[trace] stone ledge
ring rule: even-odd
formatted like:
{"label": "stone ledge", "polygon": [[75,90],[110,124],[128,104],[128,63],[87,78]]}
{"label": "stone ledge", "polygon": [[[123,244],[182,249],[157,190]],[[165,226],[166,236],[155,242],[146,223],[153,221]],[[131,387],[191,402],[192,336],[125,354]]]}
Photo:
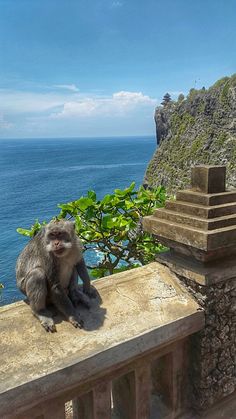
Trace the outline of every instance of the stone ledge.
{"label": "stone ledge", "polygon": [[201,229],[206,231],[208,230],[212,230],[236,225],[236,214],[220,217],[208,219],[203,218],[199,217],[194,217],[188,214],[181,214],[170,210],[158,208],[154,210],[154,216],[163,220],[166,220],[181,224],[195,228]]}
{"label": "stone ledge", "polygon": [[177,200],[184,201],[195,204],[201,204],[199,205],[209,206],[220,205],[226,203],[236,202],[236,192],[234,191],[228,191],[216,194],[205,194],[201,192],[194,191],[191,189],[187,189],[189,190],[183,190],[177,191],[176,198]]}
{"label": "stone ledge", "polygon": [[172,240],[178,243],[182,243],[185,245],[191,246],[204,251],[213,251],[220,248],[235,247],[236,245],[236,227],[235,225],[213,230],[205,230],[187,225],[181,224],[167,220],[161,219],[154,216],[146,216],[143,221],[144,230],[158,236],[162,242],[162,238]]}
{"label": "stone ledge", "polygon": [[174,272],[178,275],[185,277],[196,282],[200,284],[209,286],[219,282],[231,279],[236,278],[236,271],[235,256],[229,258],[224,260],[215,261],[212,263],[204,264],[192,258],[187,258],[173,252],[168,251],[157,255],[156,260],[161,263],[170,268]]}
{"label": "stone ledge", "polygon": [[185,337],[201,329],[204,325],[204,313],[196,302],[179,282],[176,276],[166,267],[158,263],[152,263],[143,267],[111,276],[94,282],[103,302],[94,301],[90,311],[84,309],[80,311],[85,321],[85,330],[74,329],[72,325],[60,318],[56,318],[57,333],[47,334],[31,313],[30,309],[25,303],[21,302],[0,308],[0,342],[1,364],[0,393],[0,417],[7,413],[16,412],[25,405],[30,406],[43,400],[51,393],[55,397],[63,392],[65,388],[72,388],[87,379],[103,373],[110,368],[114,369],[126,362],[131,361],[145,352],[160,348]]}
{"label": "stone ledge", "polygon": [[183,201],[166,201],[165,208],[169,210],[175,211],[178,213],[183,213],[191,215],[208,219],[230,215],[236,214],[236,202],[225,203],[218,205],[210,206],[206,206],[198,204],[193,204],[189,202]]}

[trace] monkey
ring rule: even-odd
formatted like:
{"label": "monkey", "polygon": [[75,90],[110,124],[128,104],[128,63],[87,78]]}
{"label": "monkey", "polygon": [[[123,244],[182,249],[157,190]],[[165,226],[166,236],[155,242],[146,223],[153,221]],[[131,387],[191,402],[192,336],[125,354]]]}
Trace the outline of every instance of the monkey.
{"label": "monkey", "polygon": [[[90,297],[95,297],[95,289],[91,287],[89,274],[82,253],[82,244],[75,231],[75,224],[71,221],[62,219],[60,220],[53,220],[43,227],[29,242],[18,257],[16,265],[16,274],[17,286],[27,298],[33,313],[39,320],[44,329],[48,332],[56,332],[56,327],[50,311],[47,306],[52,303],[67,319],[75,328],[83,328],[83,322],[74,307],[80,302],[89,308],[90,304]],[[78,274],[83,282],[83,292],[79,289],[78,282]]]}

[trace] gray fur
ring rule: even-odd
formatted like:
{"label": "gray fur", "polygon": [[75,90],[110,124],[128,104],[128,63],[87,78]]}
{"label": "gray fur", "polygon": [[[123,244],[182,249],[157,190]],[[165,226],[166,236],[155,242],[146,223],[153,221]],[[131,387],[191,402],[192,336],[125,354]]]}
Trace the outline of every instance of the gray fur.
{"label": "gray fur", "polygon": [[[76,311],[74,306],[81,302],[88,307],[90,304],[89,299],[84,293],[91,294],[89,275],[83,258],[82,249],[82,245],[75,232],[74,223],[66,220],[53,221],[46,225],[25,247],[17,260],[16,269],[17,286],[27,297],[34,315],[38,318],[45,330],[52,332],[56,331],[55,325],[51,313],[47,307],[49,303],[53,303],[62,314],[76,327],[82,327],[82,321]],[[78,286],[78,272],[84,284],[84,292],[81,291]]]}

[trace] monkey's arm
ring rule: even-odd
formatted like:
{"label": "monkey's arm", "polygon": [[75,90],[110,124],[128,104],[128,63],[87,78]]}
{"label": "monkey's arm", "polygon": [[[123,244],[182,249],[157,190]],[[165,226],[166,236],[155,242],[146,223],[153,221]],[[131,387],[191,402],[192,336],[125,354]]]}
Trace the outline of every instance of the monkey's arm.
{"label": "monkey's arm", "polygon": [[68,295],[74,306],[77,306],[78,303],[82,303],[83,304],[88,308],[90,308],[90,301],[89,297],[85,294],[79,286],[78,283],[78,275],[76,269],[74,269],[72,274],[68,288],[69,293]]}
{"label": "monkey's arm", "polygon": [[78,263],[76,266],[76,269],[79,275],[83,282],[83,289],[84,293],[85,293],[91,297],[95,298],[96,296],[96,290],[92,287],[91,287],[89,274],[84,260],[83,257]]}
{"label": "monkey's arm", "polygon": [[81,327],[83,326],[83,322],[80,318],[78,313],[76,312],[74,307],[71,301],[63,289],[60,284],[56,284],[51,287],[50,292],[51,299],[53,303],[58,309],[61,313],[63,313],[68,320],[73,326],[82,328]]}
{"label": "monkey's arm", "polygon": [[47,332],[56,332],[56,328],[52,317],[52,313],[48,310],[46,308],[47,286],[45,272],[40,268],[36,268],[31,270],[28,274],[25,280],[25,293],[28,299],[32,310],[34,314],[39,320],[42,325]]}

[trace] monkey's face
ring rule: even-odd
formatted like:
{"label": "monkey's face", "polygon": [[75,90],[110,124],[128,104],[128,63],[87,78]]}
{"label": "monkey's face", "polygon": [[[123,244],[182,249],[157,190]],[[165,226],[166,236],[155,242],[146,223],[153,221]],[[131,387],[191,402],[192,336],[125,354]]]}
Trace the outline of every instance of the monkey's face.
{"label": "monkey's face", "polygon": [[72,247],[72,239],[68,231],[65,230],[60,228],[55,228],[53,229],[49,229],[46,234],[46,248],[48,252],[52,252],[56,257],[62,257],[68,254],[70,250]]}

